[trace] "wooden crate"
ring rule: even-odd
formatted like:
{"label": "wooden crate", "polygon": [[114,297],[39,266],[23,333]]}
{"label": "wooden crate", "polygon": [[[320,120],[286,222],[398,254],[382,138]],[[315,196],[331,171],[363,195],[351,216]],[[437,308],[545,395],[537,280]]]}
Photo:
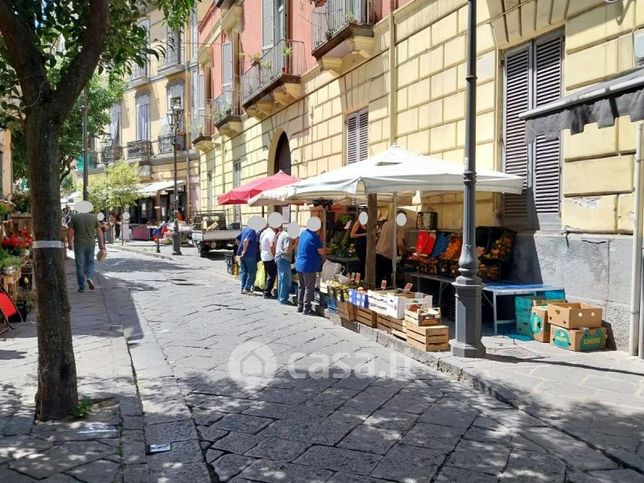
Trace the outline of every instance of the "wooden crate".
{"label": "wooden crate", "polygon": [[407,334],[404,330],[402,331],[396,329],[392,329],[391,332],[391,334],[395,337],[404,341],[407,341]]}
{"label": "wooden crate", "polygon": [[356,321],[356,307],[348,302],[339,302],[339,300],[336,304],[337,306],[337,310],[338,314],[342,320],[351,321]]}
{"label": "wooden crate", "polygon": [[416,326],[420,326],[439,325],[441,321],[441,314],[440,307],[436,307],[438,308],[422,309],[417,311],[407,310],[405,312],[405,321]]}
{"label": "wooden crate", "polygon": [[376,327],[381,330],[388,332],[395,330],[402,332],[404,331],[403,322],[402,320],[396,319],[386,315],[377,314],[377,323]]}
{"label": "wooden crate", "polygon": [[411,346],[424,351],[445,351],[449,350],[449,330],[448,326],[442,325],[422,326],[418,326],[405,321],[404,326],[407,337],[407,341]]}
{"label": "wooden crate", "polygon": [[354,306],[355,308],[355,320],[360,323],[361,323],[370,327],[376,327],[376,314],[370,310]]}

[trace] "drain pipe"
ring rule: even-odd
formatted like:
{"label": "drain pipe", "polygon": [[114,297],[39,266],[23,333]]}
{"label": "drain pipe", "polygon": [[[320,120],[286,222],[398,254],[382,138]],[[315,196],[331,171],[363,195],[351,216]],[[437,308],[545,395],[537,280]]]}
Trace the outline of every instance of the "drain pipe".
{"label": "drain pipe", "polygon": [[642,215],[644,211],[644,197],[641,192],[644,187],[644,169],[642,169],[642,158],[644,154],[644,122],[640,122],[637,127],[635,166],[634,213],[632,274],[631,313],[631,322],[629,344],[630,354],[644,359],[644,313],[641,309],[642,299]]}

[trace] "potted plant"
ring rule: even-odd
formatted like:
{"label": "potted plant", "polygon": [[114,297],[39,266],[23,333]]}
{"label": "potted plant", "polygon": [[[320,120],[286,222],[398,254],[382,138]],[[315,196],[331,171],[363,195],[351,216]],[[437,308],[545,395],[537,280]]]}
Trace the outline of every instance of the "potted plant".
{"label": "potted plant", "polygon": [[292,55],[293,51],[293,47],[291,46],[286,46],[282,48],[282,52],[285,57],[289,57]]}
{"label": "potted plant", "polygon": [[329,29],[325,32],[325,36],[327,40],[329,40],[333,37],[334,33],[334,31],[333,29]]}
{"label": "potted plant", "polygon": [[11,275],[15,273],[22,265],[22,259],[18,257],[12,255],[8,255],[1,259],[0,260],[0,268],[2,269],[2,273],[7,275]]}
{"label": "potted plant", "polygon": [[356,18],[354,14],[352,12],[348,12],[345,17],[345,21],[348,23],[356,22]]}
{"label": "potted plant", "polygon": [[260,64],[262,68],[267,69],[271,69],[272,65],[272,62],[269,60],[265,60],[267,61],[261,61]]}

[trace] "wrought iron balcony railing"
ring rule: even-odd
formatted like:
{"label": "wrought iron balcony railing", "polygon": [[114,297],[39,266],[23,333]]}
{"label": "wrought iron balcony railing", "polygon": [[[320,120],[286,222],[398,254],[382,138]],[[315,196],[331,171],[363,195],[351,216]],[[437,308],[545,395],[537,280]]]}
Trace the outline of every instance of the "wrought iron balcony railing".
{"label": "wrought iron balcony railing", "polygon": [[148,77],[148,66],[147,62],[144,66],[134,65],[130,79],[132,81],[138,80],[139,79],[143,79]]}
{"label": "wrought iron balcony railing", "polygon": [[172,67],[178,65],[182,65],[182,59],[181,50],[168,46],[168,47],[164,55],[160,56],[159,61],[159,69],[164,69]]}
{"label": "wrought iron balcony railing", "polygon": [[152,146],[152,142],[148,140],[141,140],[137,141],[128,142],[127,147],[127,152],[128,160],[133,159],[146,159],[150,157],[153,153]]}
{"label": "wrought iron balcony railing", "polygon": [[102,164],[107,165],[111,164],[120,159],[122,159],[123,155],[123,150],[121,146],[109,146],[104,148],[101,152],[101,160]]}
{"label": "wrought iron balcony railing", "polygon": [[213,132],[211,118],[205,114],[205,109],[199,109],[198,113],[196,117],[193,121],[191,127],[191,140],[193,143],[212,136]]}
{"label": "wrought iron balcony railing", "polygon": [[365,26],[372,25],[377,22],[377,12],[379,12],[379,0],[327,0],[325,4],[314,9],[312,16],[312,20],[313,52],[323,44],[332,39],[341,31],[349,25],[361,25]]}
{"label": "wrought iron balcony railing", "polygon": [[282,39],[253,63],[251,67],[241,77],[242,97],[242,104],[246,107],[252,100],[260,98],[267,94],[269,89],[282,77],[287,76],[291,78],[302,76],[306,66],[305,59],[304,42]]}
{"label": "wrought iron balcony railing", "polygon": [[163,135],[158,137],[158,154],[165,154],[172,153],[173,149],[174,135],[170,134],[168,135]]}
{"label": "wrought iron balcony railing", "polygon": [[216,98],[211,100],[210,103],[213,123],[218,124],[223,120],[230,116],[241,116],[239,105],[239,92],[232,89],[225,89],[223,93]]}

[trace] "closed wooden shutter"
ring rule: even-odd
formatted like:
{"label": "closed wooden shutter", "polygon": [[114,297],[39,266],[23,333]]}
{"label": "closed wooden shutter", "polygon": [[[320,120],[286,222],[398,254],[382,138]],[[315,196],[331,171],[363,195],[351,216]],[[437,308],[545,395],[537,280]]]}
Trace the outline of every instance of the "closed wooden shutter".
{"label": "closed wooden shutter", "polygon": [[226,87],[230,87],[232,84],[233,71],[232,56],[232,42],[226,42],[222,44],[222,86]]}
{"label": "closed wooden shutter", "polygon": [[368,157],[368,112],[369,111],[365,110],[358,113],[359,129],[358,128],[359,136],[359,146],[358,161],[365,161]]}
{"label": "closed wooden shutter", "polygon": [[[560,139],[546,140],[542,135],[535,140],[534,155],[534,200],[537,213],[558,214],[560,205],[560,176],[561,164]],[[536,70],[535,83],[535,108],[554,101],[561,97],[562,83],[562,39],[558,37],[542,43],[537,43],[535,49],[535,64]]]}
{"label": "closed wooden shutter", "polygon": [[262,0],[263,34],[263,46],[264,52],[274,46],[274,30],[275,26],[274,17],[275,17],[274,0]]}
{"label": "closed wooden shutter", "polygon": [[352,114],[347,117],[347,164],[353,163],[358,160],[357,156],[358,150],[358,117],[356,114]]}
{"label": "closed wooden shutter", "polygon": [[504,119],[504,169],[506,173],[522,176],[524,192],[520,195],[505,195],[504,202],[505,217],[515,217],[519,218],[528,216],[528,177],[529,173],[528,166],[528,147],[525,142],[525,122],[519,119],[518,115],[528,110],[530,105],[530,58],[528,48],[525,48],[506,57],[505,74]]}

